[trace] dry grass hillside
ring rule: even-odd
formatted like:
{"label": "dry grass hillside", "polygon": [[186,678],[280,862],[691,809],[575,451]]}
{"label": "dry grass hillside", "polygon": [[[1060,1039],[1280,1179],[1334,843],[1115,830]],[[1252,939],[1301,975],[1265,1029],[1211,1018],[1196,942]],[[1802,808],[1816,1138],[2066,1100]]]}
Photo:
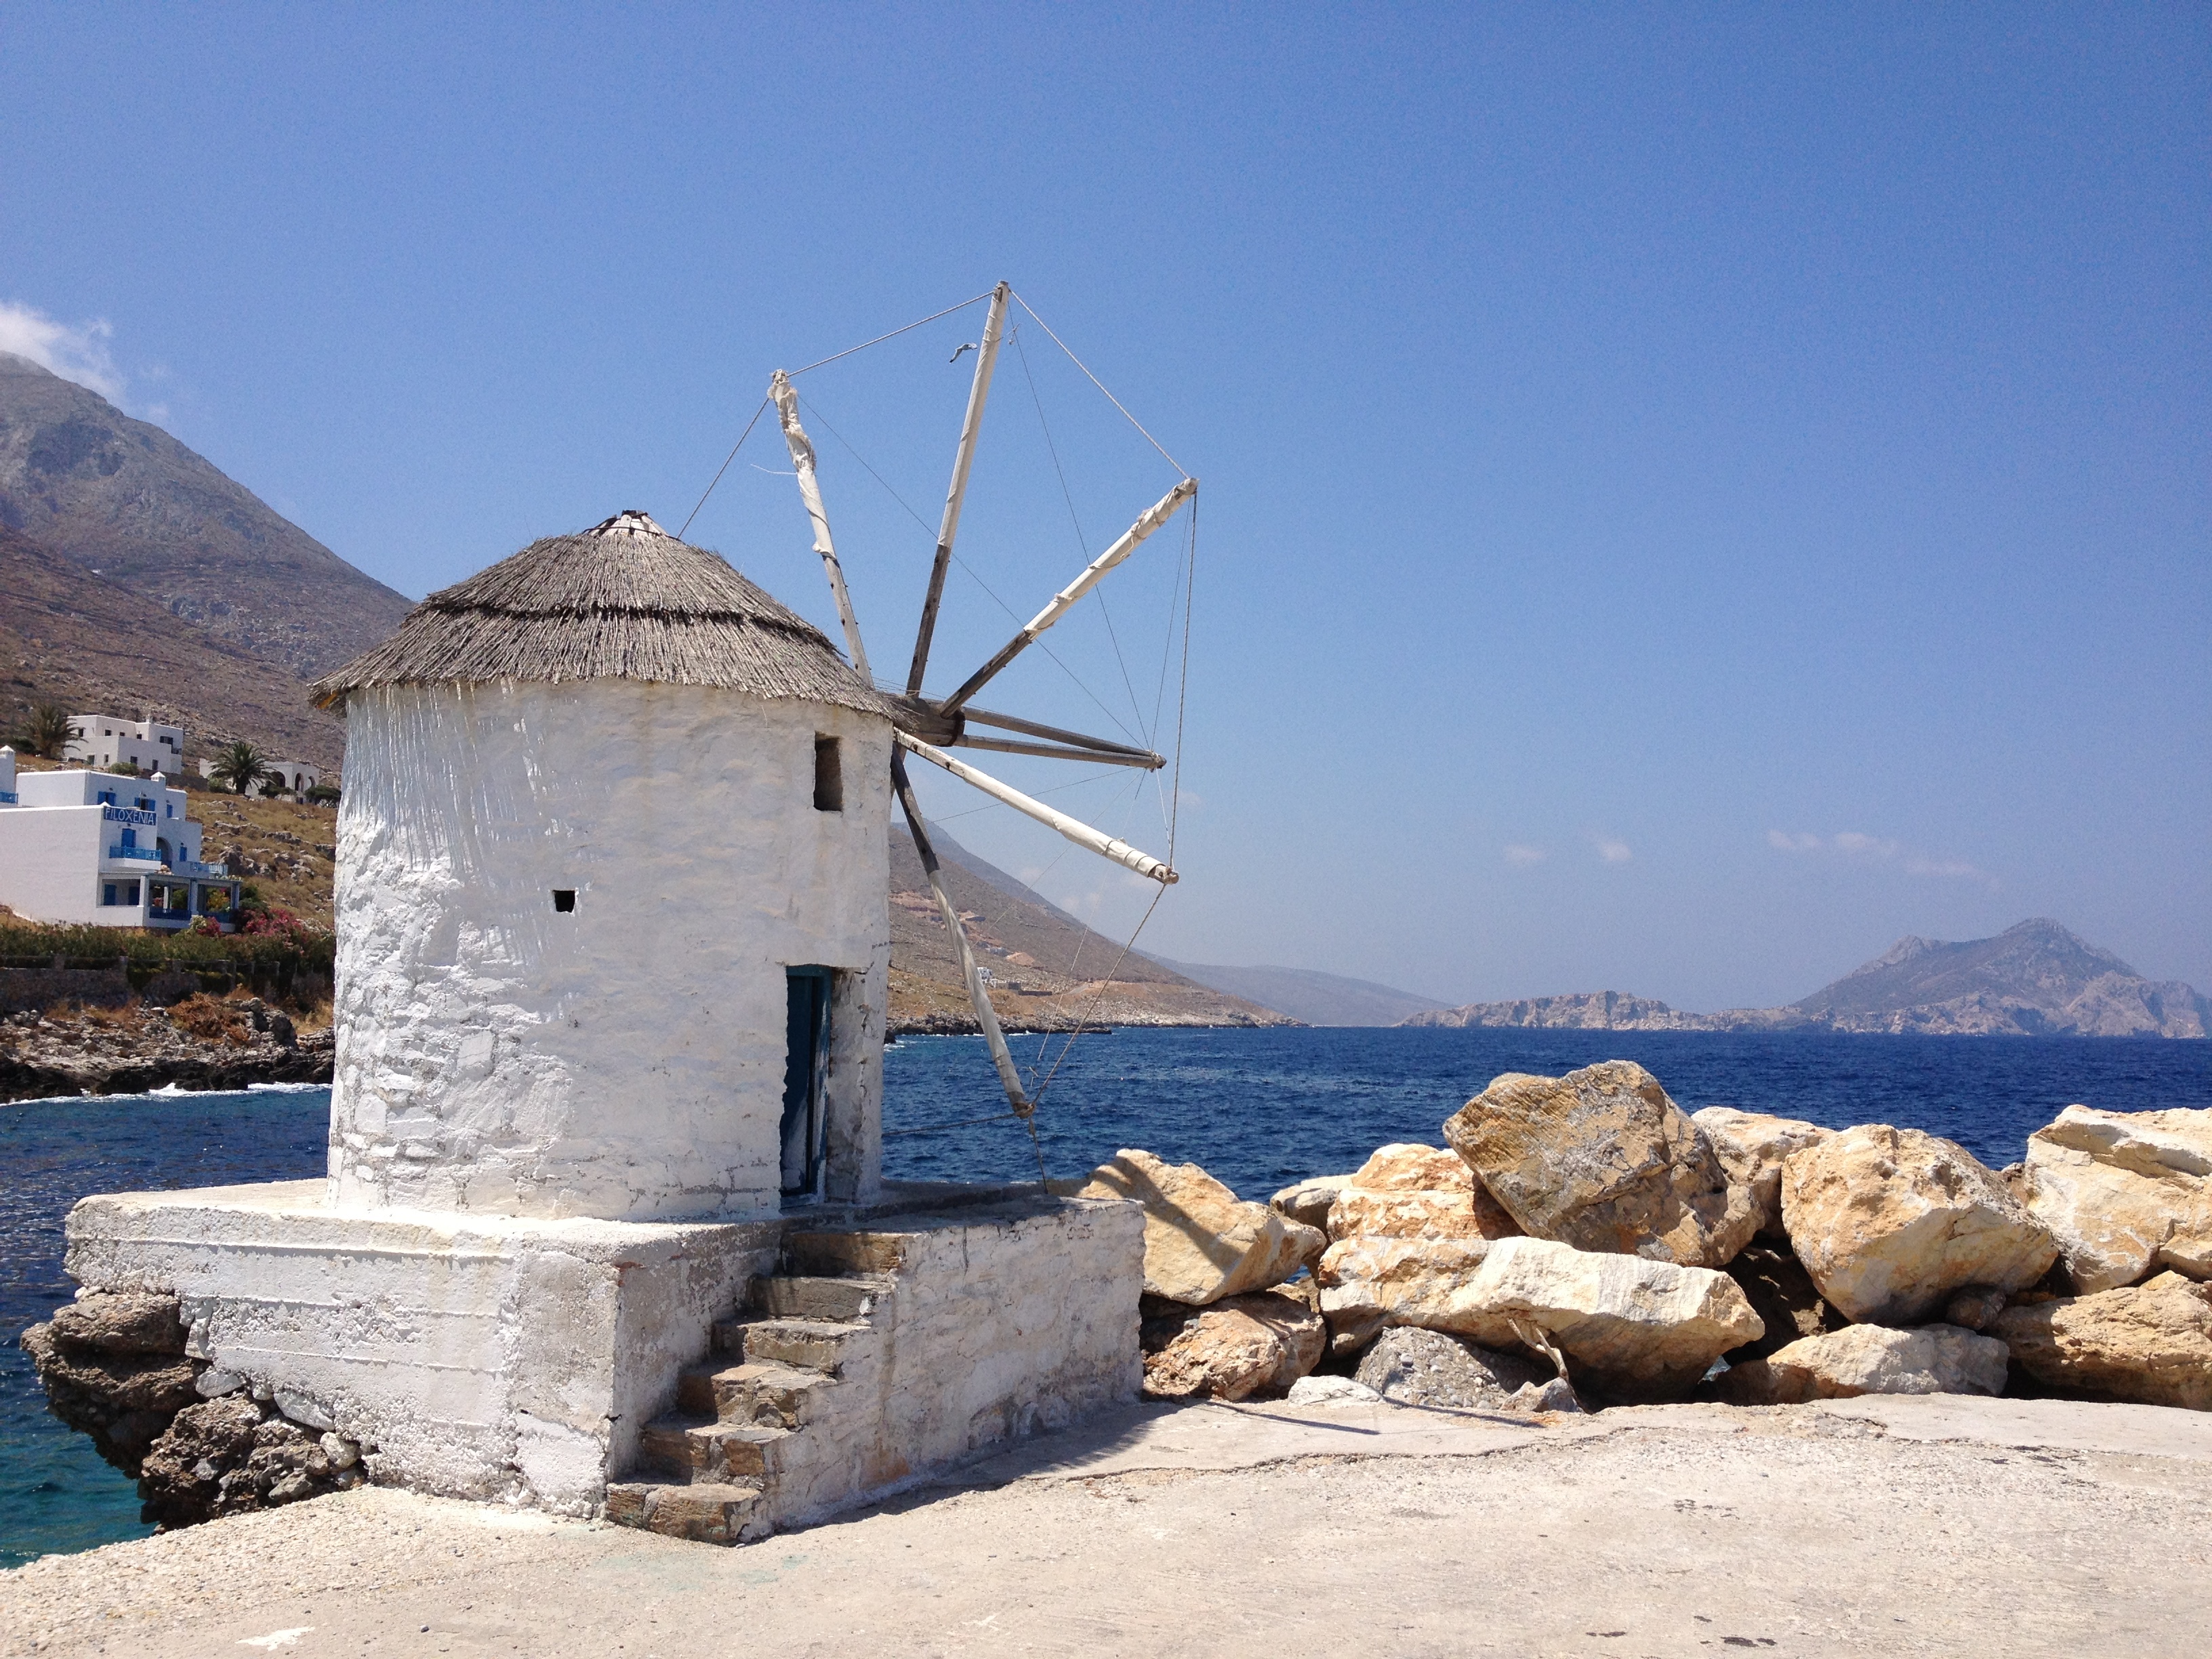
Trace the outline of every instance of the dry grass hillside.
{"label": "dry grass hillside", "polygon": [[[993,974],[992,1001],[1003,1025],[1018,1030],[1063,1030],[1087,1023],[1110,1025],[1274,1025],[1296,1023],[1258,1005],[1200,986],[1101,935],[1033,895],[1006,890],[1018,884],[998,872],[1002,887],[968,866],[967,855],[948,843],[939,848],[948,893],[961,912],[981,963]],[[895,1030],[973,1031],[975,1024],[954,949],[911,842],[902,830],[893,830],[890,851],[892,951],[890,1017]]]}
{"label": "dry grass hillside", "polygon": [[185,728],[187,761],[213,753],[235,738],[248,741],[269,755],[309,761],[328,771],[337,769],[343,750],[343,723],[309,703],[307,686],[282,665],[223,641],[167,612],[161,605],[0,525],[0,732],[21,733],[34,704],[51,701],[70,713],[94,711],[168,720]]}

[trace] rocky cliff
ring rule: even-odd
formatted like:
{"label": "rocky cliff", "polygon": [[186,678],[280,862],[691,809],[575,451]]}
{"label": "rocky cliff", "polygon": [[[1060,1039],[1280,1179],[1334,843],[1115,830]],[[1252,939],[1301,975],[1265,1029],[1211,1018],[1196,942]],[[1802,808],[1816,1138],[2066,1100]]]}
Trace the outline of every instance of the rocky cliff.
{"label": "rocky cliff", "polygon": [[1990,939],[1953,943],[1909,936],[1851,973],[1794,1004],[1774,1008],[1692,1013],[1619,992],[1601,992],[1474,1005],[1414,1015],[1401,1023],[1413,1025],[1653,1030],[1789,1030],[1934,1035],[2063,1035],[2203,1038],[2212,1032],[2212,1003],[2185,982],[2147,981],[2115,956],[2080,939],[2055,921],[2034,917]]}
{"label": "rocky cliff", "polygon": [[308,678],[334,667],[389,636],[412,602],[349,564],[170,434],[119,411],[96,393],[20,356],[0,352],[0,523],[150,600],[183,623]]}

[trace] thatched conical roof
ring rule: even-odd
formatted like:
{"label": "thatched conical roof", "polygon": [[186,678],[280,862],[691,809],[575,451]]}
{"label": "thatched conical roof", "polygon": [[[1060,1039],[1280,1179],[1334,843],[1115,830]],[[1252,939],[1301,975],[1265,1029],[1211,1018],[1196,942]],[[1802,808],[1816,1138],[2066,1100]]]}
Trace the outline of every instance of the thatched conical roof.
{"label": "thatched conical roof", "polygon": [[312,685],[316,702],[337,706],[355,689],[389,684],[617,678],[733,689],[766,698],[813,701],[890,717],[890,706],[838,653],[823,634],[736,571],[720,556],[671,537],[645,513],[629,510],[580,533],[547,538],[422,602],[391,639]]}

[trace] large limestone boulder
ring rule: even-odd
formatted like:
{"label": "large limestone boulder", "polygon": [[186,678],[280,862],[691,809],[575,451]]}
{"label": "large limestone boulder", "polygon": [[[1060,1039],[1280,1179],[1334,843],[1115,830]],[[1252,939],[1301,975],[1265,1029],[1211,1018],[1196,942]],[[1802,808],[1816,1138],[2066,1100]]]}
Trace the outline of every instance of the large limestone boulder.
{"label": "large limestone boulder", "polygon": [[1815,1400],[1894,1394],[2001,1394],[2007,1382],[2008,1354],[2004,1342],[1950,1325],[1936,1324],[1909,1331],[1863,1324],[1789,1343],[1765,1358],[1731,1365],[1720,1384],[1723,1398],[1741,1405],[1792,1404]]}
{"label": "large limestone boulder", "polygon": [[1134,1199],[1145,1213],[1144,1289],[1148,1294],[1192,1305],[1206,1305],[1227,1297],[1266,1288],[1292,1276],[1318,1258],[1328,1242],[1322,1231],[1289,1219],[1264,1204],[1239,1200],[1233,1191],[1195,1164],[1170,1165],[1146,1151],[1123,1149],[1080,1183],[1054,1183],[1061,1194],[1090,1199]]}
{"label": "large limestone boulder", "polygon": [[1785,1237],[1780,1211],[1780,1184],[1783,1164],[1792,1153],[1828,1139],[1834,1133],[1808,1121],[1712,1105],[1691,1115],[1692,1122],[1704,1131],[1730,1182],[1747,1189],[1757,1215],[1757,1234],[1778,1240]]}
{"label": "large limestone boulder", "polygon": [[2212,1279],[2212,1109],[2179,1109],[2128,1114],[2073,1105],[2029,1139],[2021,1186],[2027,1208],[2057,1239],[2075,1290],[2086,1295],[2133,1284],[2157,1267],[2171,1268],[2193,1279]]}
{"label": "large limestone boulder", "polygon": [[1554,1242],[1513,1237],[1500,1240],[1354,1239],[1331,1246],[1316,1271],[1334,1352],[1346,1351],[1337,1334],[1370,1322],[1363,1342],[1387,1327],[1413,1325],[1468,1337],[1486,1347],[1563,1352],[1576,1384],[1588,1378],[1603,1392],[1622,1399],[1662,1398],[1694,1383],[1721,1353],[1759,1336],[1764,1327],[1741,1290],[1726,1273],[1618,1254],[1583,1252]]}
{"label": "large limestone boulder", "polygon": [[2011,1307],[1991,1323],[1990,1333],[2007,1343],[2014,1364],[2045,1385],[2123,1401],[2212,1411],[2212,1286],[2169,1271],[2138,1285]]}
{"label": "large limestone boulder", "polygon": [[1270,1206],[1290,1220],[1325,1231],[1329,1210],[1340,1189],[1352,1183],[1352,1176],[1347,1174],[1315,1177],[1278,1190],[1269,1200]]}
{"label": "large limestone boulder", "polygon": [[1335,1192],[1325,1226],[1333,1243],[1357,1237],[1495,1238],[1516,1235],[1522,1231],[1476,1178],[1464,1160],[1448,1150],[1400,1142],[1382,1147]]}
{"label": "large limestone boulder", "polygon": [[1449,1329],[1453,1321],[1472,1316],[1463,1293],[1492,1243],[1481,1237],[1413,1237],[1378,1236],[1352,1237],[1330,1245],[1316,1267],[1321,1311],[1328,1328],[1330,1352],[1340,1357],[1358,1351],[1389,1326],[1416,1326]]}
{"label": "large limestone boulder", "polygon": [[1203,1309],[1146,1299],[1140,1326],[1146,1396],[1165,1399],[1212,1398],[1236,1402],[1260,1393],[1280,1393],[1312,1370],[1325,1352],[1323,1321],[1301,1298],[1272,1291],[1227,1297]]}
{"label": "large limestone boulder", "polygon": [[1343,1184],[1374,1192],[1472,1191],[1475,1186],[1473,1172],[1463,1160],[1449,1150],[1414,1143],[1389,1143],[1377,1149]]}
{"label": "large limestone boulder", "polygon": [[1486,1348],[1447,1334],[1415,1328],[1397,1328],[1382,1332],[1362,1358],[1355,1380],[1395,1404],[1467,1411],[1579,1410],[1571,1390],[1548,1363]]}
{"label": "large limestone boulder", "polygon": [[1724,1273],[1638,1256],[1581,1251],[1555,1242],[1524,1237],[1495,1241],[1468,1285],[1464,1299],[1475,1311],[1452,1329],[1487,1346],[1545,1346],[1528,1334],[1530,1327],[1565,1356],[1570,1380],[1623,1401],[1664,1399],[1696,1383],[1722,1353],[1760,1336],[1764,1326],[1735,1282]]}
{"label": "large limestone boulder", "polygon": [[1588,1251],[1632,1254],[1693,1267],[1724,1266],[1752,1237],[1759,1219],[1748,1190],[1730,1182],[1707,1136],[1670,1099],[1655,1077],[1632,1061],[1607,1061],[1555,1079],[1516,1073],[1502,1074],[1443,1127],[1448,1141],[1526,1234]]}
{"label": "large limestone boulder", "polygon": [[2057,1245],[1996,1176],[1954,1142],[1914,1130],[1875,1125],[1854,1127],[1789,1156],[1781,1182],[1784,1219],[1792,1248],[1825,1299],[1851,1322],[1910,1325],[1939,1315],[1954,1291],[1971,1284],[2016,1291],[2040,1279],[2057,1257]]}

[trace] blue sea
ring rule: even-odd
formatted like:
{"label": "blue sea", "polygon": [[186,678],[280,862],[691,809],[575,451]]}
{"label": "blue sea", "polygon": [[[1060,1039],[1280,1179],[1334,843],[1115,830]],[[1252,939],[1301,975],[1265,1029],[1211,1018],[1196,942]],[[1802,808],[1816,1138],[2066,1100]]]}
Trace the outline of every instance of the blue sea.
{"label": "blue sea", "polygon": [[[2020,1158],[2027,1135],[2071,1102],[2123,1111],[2212,1104],[2212,1042],[2056,1038],[2032,1039],[1487,1030],[1297,1029],[1285,1030],[1122,1031],[1078,1039],[1013,1039],[1018,1058],[1054,1073],[1043,1092],[1036,1142],[1015,1121],[969,1122],[1005,1109],[977,1038],[908,1038],[886,1053],[886,1173],[901,1177],[1035,1179],[1039,1152],[1052,1176],[1079,1175],[1127,1146],[1201,1164],[1246,1197],[1261,1197],[1299,1178],[1354,1169],[1378,1145],[1401,1139],[1440,1144],[1440,1123],[1499,1072],[1558,1073],[1606,1058],[1632,1058],[1656,1073],[1686,1110],[1719,1103],[1805,1118],[1834,1127],[1875,1121],[1919,1127],[1959,1140],[1993,1168]],[[317,1089],[27,1103],[0,1107],[0,1566],[146,1534],[131,1483],[54,1419],[13,1335],[73,1294],[61,1267],[63,1217],[84,1194],[309,1177],[323,1171],[329,1091]]]}

